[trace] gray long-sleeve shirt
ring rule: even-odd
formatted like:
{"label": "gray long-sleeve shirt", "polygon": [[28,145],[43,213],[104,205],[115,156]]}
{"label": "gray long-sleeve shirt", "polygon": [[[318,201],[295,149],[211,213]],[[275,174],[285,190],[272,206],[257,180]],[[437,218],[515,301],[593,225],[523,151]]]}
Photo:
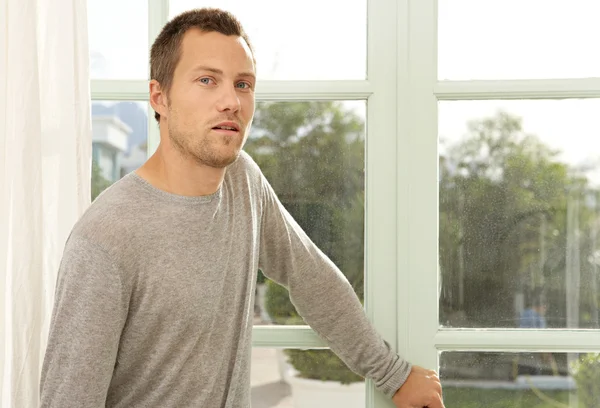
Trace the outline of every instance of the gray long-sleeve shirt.
{"label": "gray long-sleeve shirt", "polygon": [[130,173],[99,196],[75,226],[67,242],[60,268],[49,338],[41,378],[41,407],[46,408],[128,408],[211,407],[242,408],[250,406],[250,368],[251,334],[256,274],[259,267],[272,279],[288,288],[292,301],[303,318],[356,373],[373,379],[380,390],[390,397],[402,385],[410,371],[410,364],[393,352],[368,321],[361,304],[343,274],[312,242],[285,210],[257,166],[244,152],[228,169],[222,187],[211,196],[195,197],[177,196],[155,188],[135,173]]}

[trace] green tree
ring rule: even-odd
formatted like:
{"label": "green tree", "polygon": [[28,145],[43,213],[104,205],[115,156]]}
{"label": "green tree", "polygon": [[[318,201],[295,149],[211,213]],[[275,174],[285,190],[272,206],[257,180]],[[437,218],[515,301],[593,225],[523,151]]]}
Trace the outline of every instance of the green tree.
{"label": "green tree", "polygon": [[95,161],[92,161],[92,166],[91,189],[91,200],[93,201],[107,188],[111,185],[110,181],[109,181],[104,178],[98,165]]}
{"label": "green tree", "polygon": [[305,102],[270,102],[258,104],[255,116],[253,130],[245,149],[256,161],[276,192],[282,203],[311,238],[339,267],[353,285],[357,293],[362,299],[364,281],[363,254],[364,232],[364,121],[354,112],[347,109],[339,102],[321,101]]}
{"label": "green tree", "polygon": [[[504,112],[498,112],[496,116],[469,123],[467,137],[449,149],[440,162],[440,260],[443,283],[441,316],[448,319],[449,312],[464,312],[463,326],[514,327],[514,295],[524,287],[535,287],[544,282],[544,287],[554,298],[553,318],[559,319],[558,310],[564,310],[559,302],[565,298],[565,260],[567,203],[570,195],[580,197],[587,188],[586,179],[558,159],[558,152],[548,148],[535,136],[524,132],[521,119]],[[581,231],[588,228],[593,215],[583,206],[579,218]],[[580,249],[584,260],[590,244],[582,240]],[[464,294],[462,304],[459,297],[461,283]],[[541,255],[541,242],[545,243],[545,255]]]}
{"label": "green tree", "polygon": [[[254,130],[246,146],[246,151],[254,158],[273,187],[284,206],[320,249],[330,257],[346,276],[362,301],[364,294],[364,147],[364,123],[356,113],[347,109],[339,102],[318,102],[262,103],[257,106],[254,122]],[[299,372],[302,377],[323,380],[331,380],[346,383],[361,381],[361,377],[351,372],[331,350],[286,350],[290,362]],[[266,309],[276,324],[302,324],[302,320],[289,298],[287,290],[267,279]]]}

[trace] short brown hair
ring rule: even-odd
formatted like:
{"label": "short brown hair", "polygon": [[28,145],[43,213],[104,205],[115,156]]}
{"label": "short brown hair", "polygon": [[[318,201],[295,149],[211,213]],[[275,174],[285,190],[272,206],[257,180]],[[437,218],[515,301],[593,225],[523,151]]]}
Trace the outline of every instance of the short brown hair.
{"label": "short brown hair", "polygon": [[[216,32],[226,35],[232,35],[242,37],[246,42],[253,54],[251,43],[246,33],[238,19],[232,13],[216,8],[201,8],[187,11],[176,16],[165,25],[151,47],[150,58],[150,78],[159,82],[163,91],[167,94],[171,86],[176,66],[181,56],[181,45],[184,34],[191,29],[196,28],[204,32]],[[155,111],[155,119],[160,122],[160,114]]]}

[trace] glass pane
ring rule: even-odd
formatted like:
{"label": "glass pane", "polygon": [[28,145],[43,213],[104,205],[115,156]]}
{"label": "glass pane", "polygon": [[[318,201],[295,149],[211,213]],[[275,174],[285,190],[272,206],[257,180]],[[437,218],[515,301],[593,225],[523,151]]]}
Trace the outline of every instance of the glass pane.
{"label": "glass pane", "polygon": [[251,365],[251,386],[252,408],[303,408],[326,407],[364,408],[366,399],[364,379],[358,376],[348,369],[343,362],[329,350],[297,350],[253,348]]}
{"label": "glass pane", "polygon": [[476,408],[484,407],[501,408],[591,408],[600,406],[600,354],[526,353],[448,352],[443,352],[440,359],[440,378],[443,386],[444,402],[447,407]]}
{"label": "glass pane", "polygon": [[600,13],[600,3],[596,0],[564,0],[558,1],[536,0],[515,0],[493,1],[469,0],[439,0],[438,53],[438,78],[444,80],[497,79],[538,79],[600,76],[600,49],[597,45],[597,40],[600,36],[600,26],[597,22],[597,17]]}
{"label": "glass pane", "polygon": [[[364,292],[364,166],[366,105],[364,101],[304,101],[300,102],[262,102],[257,104],[253,125],[245,149],[256,161],[285,207],[318,247],[342,270],[362,300]],[[289,299],[288,291],[259,274],[256,302],[257,324],[304,324]]]}
{"label": "glass pane", "polygon": [[125,175],[135,170],[146,161],[147,155],[148,118],[147,120],[148,102],[108,101],[92,101],[92,154],[93,158],[92,177],[92,201],[96,198],[102,191]]}
{"label": "glass pane", "polygon": [[439,103],[439,127],[440,179],[439,183],[440,263],[442,278],[440,313],[441,325],[450,327],[599,328],[600,236],[600,138],[600,99],[581,100],[459,101]]}
{"label": "glass pane", "polygon": [[217,7],[230,11],[236,15],[243,25],[255,49],[257,64],[257,74],[260,79],[277,80],[338,80],[365,79],[366,75],[367,11],[366,0],[347,0],[343,1],[327,0],[307,0],[300,2],[273,0],[248,1],[244,0],[170,0],[170,17],[190,9],[205,7]]}
{"label": "glass pane", "polygon": [[88,25],[90,60],[90,75],[92,79],[148,79],[148,19],[147,0],[88,0]]}

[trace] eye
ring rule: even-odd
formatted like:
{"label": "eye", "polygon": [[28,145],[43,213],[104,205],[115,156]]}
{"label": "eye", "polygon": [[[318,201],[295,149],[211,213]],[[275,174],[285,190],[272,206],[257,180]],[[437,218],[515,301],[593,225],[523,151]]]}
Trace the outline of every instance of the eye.
{"label": "eye", "polygon": [[239,82],[237,85],[238,88],[243,89],[250,89],[252,85],[247,82]]}
{"label": "eye", "polygon": [[199,79],[200,82],[207,85],[211,83],[209,82],[212,81],[214,82],[212,78],[207,77],[203,77]]}

